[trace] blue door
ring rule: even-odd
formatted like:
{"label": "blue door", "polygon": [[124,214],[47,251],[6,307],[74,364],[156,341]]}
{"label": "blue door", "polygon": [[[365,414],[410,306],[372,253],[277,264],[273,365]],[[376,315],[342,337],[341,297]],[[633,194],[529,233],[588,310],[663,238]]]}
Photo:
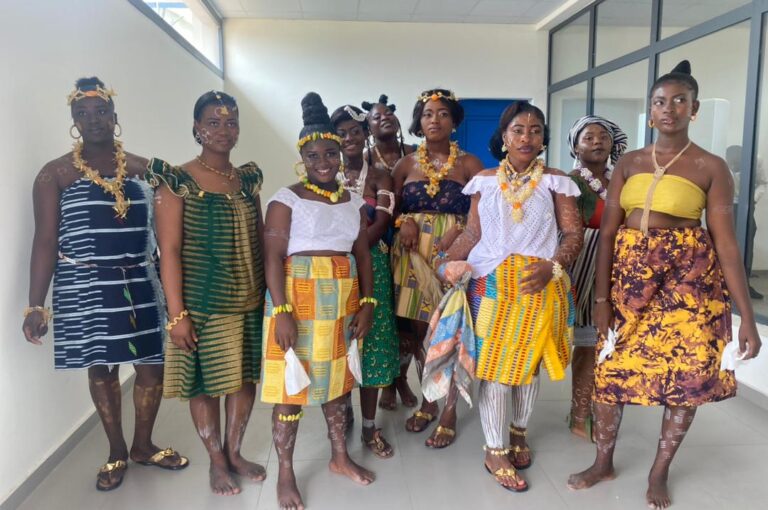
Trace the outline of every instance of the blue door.
{"label": "blue door", "polygon": [[453,137],[464,151],[474,154],[484,163],[485,168],[492,168],[498,166],[498,162],[494,159],[489,150],[488,145],[489,140],[498,125],[499,119],[503,111],[514,99],[460,99],[460,103],[463,107],[465,112],[464,120]]}

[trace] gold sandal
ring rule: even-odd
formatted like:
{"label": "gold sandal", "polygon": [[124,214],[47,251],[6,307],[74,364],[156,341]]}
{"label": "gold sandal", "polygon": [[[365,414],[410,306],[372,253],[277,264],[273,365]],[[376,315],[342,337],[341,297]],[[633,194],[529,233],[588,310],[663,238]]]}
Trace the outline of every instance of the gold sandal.
{"label": "gold sandal", "polygon": [[[116,489],[122,484],[125,473],[127,469],[127,463],[123,460],[116,460],[115,462],[109,463],[109,462],[101,466],[97,475],[96,488],[100,491],[110,491]],[[111,481],[114,476],[120,475],[119,479],[112,485],[103,485],[99,482],[104,479],[101,475],[106,475],[106,480]]]}
{"label": "gold sandal", "polygon": [[[440,449],[450,446],[454,441],[456,434],[456,430],[451,428],[438,425],[435,429],[430,437],[425,444],[427,446],[431,448]],[[449,436],[451,439],[448,443],[441,446],[436,446],[433,441],[440,435]],[[430,439],[433,442],[430,445]]]}
{"label": "gold sandal", "polygon": [[[500,468],[493,472],[491,470],[485,463],[484,466],[486,471],[492,475],[500,486],[506,490],[513,492],[523,492],[528,491],[529,487],[526,481],[518,475],[517,471],[513,468]],[[511,478],[524,484],[521,486],[509,486],[501,483],[501,478]]]}
{"label": "gold sandal", "polygon": [[[522,447],[515,445],[510,445],[510,460],[515,468],[519,470],[523,470],[529,468],[532,464],[532,460],[531,451],[526,442],[526,445]],[[527,436],[527,430],[518,428],[510,425],[509,430],[513,436],[521,437],[525,440]],[[517,462],[517,456],[523,454],[527,454],[530,460],[525,464],[521,464]]]}
{"label": "gold sandal", "polygon": [[361,435],[361,440],[365,446],[369,448],[378,458],[390,458],[394,455],[394,451],[389,443],[384,440],[381,434],[381,429],[374,429],[373,436],[370,440],[366,440],[364,435]]}
{"label": "gold sandal", "polygon": [[[407,426],[408,422],[406,422],[406,430],[410,432],[419,433],[424,431],[428,427],[430,423],[436,419],[436,416],[430,413],[417,410],[408,421],[412,420],[412,427],[410,430]],[[421,420],[425,421],[424,425],[420,428],[415,427],[416,420]]]}
{"label": "gold sandal", "polygon": [[[161,450],[157,452],[148,459],[141,461],[135,461],[136,463],[147,466],[155,466],[163,469],[172,470],[178,470],[185,469],[189,464],[189,458],[179,455],[173,448],[169,447],[164,450]],[[176,464],[163,464],[162,461],[166,458],[173,457],[178,455],[179,462]]]}

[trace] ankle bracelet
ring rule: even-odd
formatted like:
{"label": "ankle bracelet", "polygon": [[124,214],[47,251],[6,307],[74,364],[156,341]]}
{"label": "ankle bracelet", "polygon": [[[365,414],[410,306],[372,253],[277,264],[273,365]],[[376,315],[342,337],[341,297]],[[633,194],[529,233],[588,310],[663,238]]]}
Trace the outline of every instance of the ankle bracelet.
{"label": "ankle bracelet", "polygon": [[513,435],[522,437],[526,437],[527,435],[527,429],[524,429],[516,427],[510,424],[509,429],[509,430],[512,434]]}
{"label": "ankle bracelet", "polygon": [[292,422],[300,420],[304,415],[304,411],[302,410],[297,413],[292,415],[290,415],[278,414],[278,420],[282,422]]}
{"label": "ankle bracelet", "polygon": [[510,453],[510,449],[508,448],[495,448],[489,447],[486,445],[484,445],[483,448],[484,451],[494,456],[498,456],[499,457],[508,455]]}

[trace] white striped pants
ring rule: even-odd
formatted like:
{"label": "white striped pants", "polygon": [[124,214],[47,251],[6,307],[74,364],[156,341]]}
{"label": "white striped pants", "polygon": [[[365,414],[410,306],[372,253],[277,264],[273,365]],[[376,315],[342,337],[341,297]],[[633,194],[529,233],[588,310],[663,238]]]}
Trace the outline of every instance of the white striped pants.
{"label": "white striped pants", "polygon": [[532,413],[539,389],[539,378],[537,374],[529,385],[509,386],[496,382],[480,381],[479,394],[479,409],[482,426],[486,441],[486,445],[490,448],[504,448],[505,441],[506,413],[506,392],[512,392],[512,423],[514,427],[525,429]]}

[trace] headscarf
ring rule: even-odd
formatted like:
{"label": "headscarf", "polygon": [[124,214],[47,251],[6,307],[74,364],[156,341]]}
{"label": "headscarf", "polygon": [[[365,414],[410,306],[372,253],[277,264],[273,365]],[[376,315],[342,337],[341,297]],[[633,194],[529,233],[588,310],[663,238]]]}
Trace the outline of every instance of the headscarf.
{"label": "headscarf", "polygon": [[576,154],[576,147],[580,133],[587,126],[591,124],[598,124],[606,130],[611,138],[612,144],[609,166],[612,169],[622,154],[626,151],[628,137],[618,125],[611,121],[599,116],[588,115],[580,118],[576,121],[570,130],[568,136],[568,143],[571,157],[575,158],[575,166],[579,165],[579,160]]}

